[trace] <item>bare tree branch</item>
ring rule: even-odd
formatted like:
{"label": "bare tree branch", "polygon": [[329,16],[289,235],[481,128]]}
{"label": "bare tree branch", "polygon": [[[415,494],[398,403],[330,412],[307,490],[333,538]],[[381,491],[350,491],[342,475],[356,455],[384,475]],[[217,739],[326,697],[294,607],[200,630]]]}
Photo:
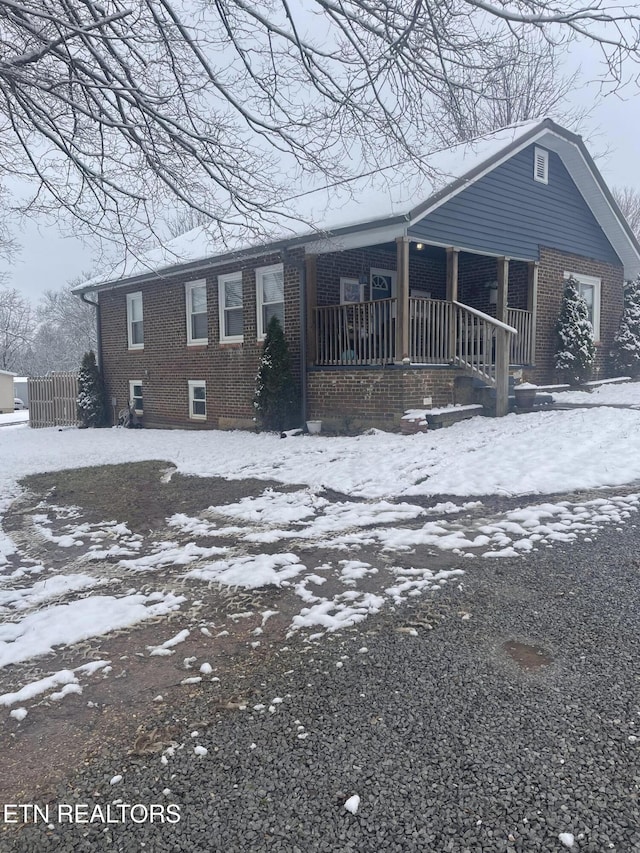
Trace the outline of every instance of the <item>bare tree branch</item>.
{"label": "bare tree branch", "polygon": [[[188,207],[209,218],[217,239],[264,237],[302,213],[283,199],[304,193],[311,175],[335,183],[359,171],[408,160],[428,173],[428,152],[441,143],[442,115],[452,117],[456,139],[563,105],[572,79],[558,79],[557,53],[575,39],[598,48],[602,59],[600,79],[615,89],[636,77],[640,43],[640,16],[635,5],[551,0],[310,0],[303,5],[284,0],[39,0],[0,0],[0,183],[11,177],[30,180],[33,194],[15,206],[33,213],[68,214],[90,231],[135,248],[149,233],[159,234],[167,209]],[[541,67],[550,85],[534,86]]]}
{"label": "bare tree branch", "polygon": [[467,74],[464,69],[461,74],[462,85],[454,86],[448,80],[439,101],[439,119],[434,126],[437,135],[443,145],[455,144],[515,123],[545,116],[551,116],[574,131],[579,131],[589,111],[571,105],[570,97],[580,85],[578,72],[568,76],[563,74],[556,47],[538,34],[521,39],[511,53],[501,51],[495,55],[492,70],[487,76],[481,93],[476,92],[472,85],[463,85]]}
{"label": "bare tree branch", "polygon": [[0,288],[0,369],[11,371],[17,366],[30,343],[33,330],[33,321],[31,304],[15,289]]}
{"label": "bare tree branch", "polygon": [[612,194],[621,211],[625,217],[636,238],[640,241],[640,191],[633,187],[629,186],[612,188]]}

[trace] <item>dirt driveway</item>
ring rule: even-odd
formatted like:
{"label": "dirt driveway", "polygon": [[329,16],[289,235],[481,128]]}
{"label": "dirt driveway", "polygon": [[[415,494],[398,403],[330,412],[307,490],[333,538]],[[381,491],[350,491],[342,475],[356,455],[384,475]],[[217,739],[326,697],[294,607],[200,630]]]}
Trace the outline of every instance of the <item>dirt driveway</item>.
{"label": "dirt driveway", "polygon": [[[206,690],[213,710],[250,701],[243,693],[243,680],[250,669],[262,664],[299,637],[291,635],[292,621],[314,593],[286,578],[288,563],[281,563],[282,578],[253,589],[186,578],[187,571],[210,563],[213,558],[257,552],[262,559],[295,552],[308,570],[314,588],[322,584],[323,600],[343,596],[355,603],[357,619],[366,615],[368,604],[390,580],[381,570],[398,560],[362,535],[350,546],[304,538],[304,523],[286,542],[266,535],[254,547],[241,538],[262,521],[221,520],[214,510],[266,494],[285,501],[305,488],[261,481],[184,477],[161,461],[65,471],[28,477],[22,482],[23,493],[4,516],[3,528],[18,547],[1,576],[0,591],[10,603],[0,610],[4,625],[99,594],[118,599],[133,593],[150,597],[168,591],[182,600],[175,609],[124,628],[58,645],[49,653],[0,667],[0,698],[64,671],[75,676],[70,686],[56,684],[30,698],[9,703],[0,712],[8,717],[19,705],[29,712],[23,719],[9,718],[1,731],[0,802],[45,801],[65,777],[111,746],[122,745],[135,755],[160,751],[173,742],[172,712],[179,727],[181,702]],[[461,558],[428,550],[424,552],[434,573],[456,567]],[[23,608],[11,595],[29,583],[42,584],[39,601]],[[355,507],[360,503],[342,494],[325,492],[322,498],[326,506]],[[52,584],[58,578],[85,578],[88,586],[56,592]],[[349,565],[358,584],[344,576],[344,565]]]}
{"label": "dirt driveway", "polygon": [[[6,511],[2,527],[17,547],[0,567],[0,734],[0,802],[45,802],[66,777],[113,749],[141,756],[168,750],[185,724],[184,705],[203,697],[210,716],[253,704],[249,677],[294,646],[303,652],[324,637],[428,593],[433,606],[420,631],[438,627],[438,596],[454,588],[460,620],[470,619],[474,604],[463,577],[472,564],[480,576],[487,561],[469,562],[492,548],[494,556],[568,540],[578,528],[582,537],[637,512],[638,494],[603,499],[600,493],[528,507],[522,498],[411,498],[411,502],[355,499],[340,493],[260,480],[186,477],[161,461],[56,472],[25,478],[22,496]],[[508,654],[536,664],[537,650],[516,647]],[[522,524],[528,525],[529,539],[522,537]]]}

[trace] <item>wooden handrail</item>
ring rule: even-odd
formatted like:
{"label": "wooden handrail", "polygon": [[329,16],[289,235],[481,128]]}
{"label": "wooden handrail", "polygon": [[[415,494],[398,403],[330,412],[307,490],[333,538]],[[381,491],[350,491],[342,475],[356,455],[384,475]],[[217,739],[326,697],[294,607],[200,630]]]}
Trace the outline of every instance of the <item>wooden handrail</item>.
{"label": "wooden handrail", "polygon": [[454,301],[454,321],[452,325],[454,338],[453,362],[463,367],[471,373],[483,379],[486,383],[499,389],[500,396],[505,397],[508,384],[508,355],[510,340],[517,333],[517,329],[467,305]]}
{"label": "wooden handrail", "polygon": [[464,310],[469,313],[481,319],[494,326],[512,334],[517,334],[518,330],[514,327],[502,322],[494,317],[465,304],[453,300],[453,305]]}

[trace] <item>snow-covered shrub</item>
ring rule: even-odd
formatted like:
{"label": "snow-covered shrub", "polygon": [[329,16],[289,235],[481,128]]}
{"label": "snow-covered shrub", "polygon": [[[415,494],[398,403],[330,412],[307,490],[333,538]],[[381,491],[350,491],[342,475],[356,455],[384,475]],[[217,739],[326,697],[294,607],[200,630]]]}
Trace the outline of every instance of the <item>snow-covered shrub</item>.
{"label": "snow-covered shrub", "polygon": [[618,330],[614,338],[613,349],[613,363],[616,370],[621,374],[627,374],[635,377],[640,374],[640,274],[635,281],[629,283],[625,292],[624,309]]}
{"label": "snow-covered shrub", "polygon": [[254,404],[258,426],[262,429],[283,431],[299,425],[299,393],[292,373],[290,355],[288,345],[278,318],[274,316],[270,319],[267,329],[260,366],[256,379],[256,388]]}
{"label": "snow-covered shrub", "polygon": [[83,357],[78,379],[77,413],[81,428],[106,426],[109,418],[109,410],[107,404],[106,391],[102,375],[97,365],[94,351],[86,352]]}
{"label": "snow-covered shrub", "polygon": [[576,385],[589,379],[596,353],[592,325],[588,318],[588,308],[578,289],[578,282],[571,276],[566,282],[561,309],[556,328],[558,339],[558,345],[555,357],[555,366],[562,380],[572,385]]}

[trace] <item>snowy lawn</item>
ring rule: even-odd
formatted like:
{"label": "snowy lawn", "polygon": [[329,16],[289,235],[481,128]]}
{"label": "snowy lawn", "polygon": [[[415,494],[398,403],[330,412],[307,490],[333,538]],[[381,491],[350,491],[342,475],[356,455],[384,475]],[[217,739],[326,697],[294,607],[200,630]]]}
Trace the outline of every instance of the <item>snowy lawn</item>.
{"label": "snowy lawn", "polygon": [[3,414],[0,414],[0,426],[26,423],[29,419],[29,414],[28,410],[21,410],[19,411],[11,412]]}
{"label": "snowy lawn", "polygon": [[[162,660],[191,634],[214,639],[228,634],[226,627],[203,620],[207,597],[223,587],[242,588],[252,594],[274,589],[286,604],[289,634],[301,631],[311,639],[359,622],[372,613],[459,580],[470,558],[519,557],[537,548],[596,535],[601,527],[621,524],[638,513],[640,494],[617,494],[611,489],[640,479],[640,411],[602,408],[513,415],[497,420],[477,418],[444,430],[410,436],[375,433],[354,438],[303,436],[287,438],[238,432],[149,431],[4,428],[0,431],[0,518],[20,491],[18,480],[27,474],[106,464],[161,460],[173,463],[181,474],[241,480],[248,478],[300,486],[292,492],[266,488],[239,500],[218,501],[193,513],[169,513],[160,528],[143,535],[131,531],[123,518],[87,521],[82,506],[59,506],[52,495],[30,511],[22,546],[0,527],[0,677],[5,664],[24,662],[120,630],[179,615],[181,632],[173,621],[156,645],[131,649],[136,654]],[[11,685],[0,701],[6,707],[62,685],[53,700],[81,691],[77,673],[93,674],[54,663],[49,674],[33,692],[26,681]],[[251,625],[251,647],[259,647],[265,623],[275,612],[265,603],[260,611],[227,614],[230,629],[241,617],[258,617]],[[530,497],[610,487],[582,501]],[[492,496],[530,496],[500,513],[489,506]],[[639,394],[640,384],[611,387],[611,393]],[[204,671],[183,684],[219,679]],[[424,500],[433,495],[458,496],[460,500]]]}
{"label": "snowy lawn", "polygon": [[[151,431],[51,429],[31,430],[25,427],[8,427],[0,431],[0,502],[15,493],[16,480],[27,474],[76,467],[156,459],[171,461],[183,474],[226,477],[232,479],[252,477],[328,488],[364,498],[395,498],[408,495],[544,494],[627,483],[640,478],[640,412],[604,408],[599,410],[551,411],[494,419],[475,418],[446,429],[413,436],[379,433],[352,438],[303,436],[283,440],[273,435],[236,432]],[[612,388],[608,394],[635,394],[640,405],[640,382]]]}
{"label": "snowy lawn", "polygon": [[595,405],[619,405],[640,406],[640,382],[626,382],[618,384],[614,383],[601,385],[592,391],[569,391],[553,394],[554,401],[558,403],[573,403]]}

